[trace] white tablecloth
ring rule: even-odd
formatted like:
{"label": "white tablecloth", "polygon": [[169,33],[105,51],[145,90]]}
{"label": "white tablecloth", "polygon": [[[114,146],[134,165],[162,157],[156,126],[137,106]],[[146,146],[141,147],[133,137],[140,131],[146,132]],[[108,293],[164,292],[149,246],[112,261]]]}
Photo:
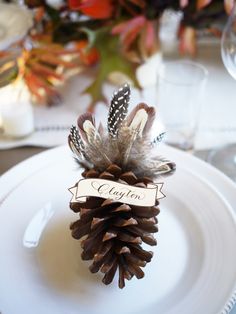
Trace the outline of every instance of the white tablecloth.
{"label": "white tablecloth", "polygon": [[[216,43],[210,45],[202,44],[199,47],[199,52],[196,61],[201,63],[209,70],[209,79],[207,83],[205,97],[202,111],[200,119],[199,129],[196,136],[196,149],[209,149],[224,144],[236,142],[236,83],[227,72],[222,63],[220,53],[220,45]],[[64,101],[62,105],[49,108],[37,106],[34,107],[35,119],[35,132],[26,138],[18,140],[11,140],[0,136],[0,149],[5,149],[13,147],[28,145],[47,147],[51,147],[66,143],[69,128],[71,124],[75,124],[77,116],[85,111],[89,102],[89,95],[80,95],[84,88],[89,85],[92,79],[91,75],[83,75],[73,79],[63,88]],[[133,90],[131,98],[131,108],[139,101],[144,101],[151,105],[156,105],[155,87],[151,87],[145,89],[141,94],[138,90]],[[105,114],[107,108],[104,104],[100,103],[96,108],[96,117],[101,120]],[[115,88],[110,85],[104,85],[104,93],[109,100]]]}

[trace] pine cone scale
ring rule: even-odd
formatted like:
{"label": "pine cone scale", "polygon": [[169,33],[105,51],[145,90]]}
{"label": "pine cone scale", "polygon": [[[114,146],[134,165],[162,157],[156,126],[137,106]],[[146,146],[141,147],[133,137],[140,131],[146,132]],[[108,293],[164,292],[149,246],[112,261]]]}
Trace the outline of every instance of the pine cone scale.
{"label": "pine cone scale", "polygon": [[103,278],[103,283],[107,285],[111,283],[113,279],[117,269],[118,265],[117,258],[115,257],[113,261],[113,265],[112,266],[108,271]]}

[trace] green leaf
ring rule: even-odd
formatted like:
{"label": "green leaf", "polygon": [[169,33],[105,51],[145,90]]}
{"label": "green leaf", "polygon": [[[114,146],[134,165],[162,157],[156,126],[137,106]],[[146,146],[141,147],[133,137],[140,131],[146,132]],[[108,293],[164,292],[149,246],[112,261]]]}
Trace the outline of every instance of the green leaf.
{"label": "green leaf", "polygon": [[100,61],[97,68],[97,73],[94,82],[84,91],[90,94],[92,98],[91,107],[92,107],[99,101],[104,101],[104,97],[102,93],[102,86],[105,81],[110,73],[116,72],[120,72],[124,74],[132,80],[135,86],[140,87],[136,78],[135,73],[135,66],[121,55],[120,50],[120,45],[118,36],[112,36],[110,33],[110,29],[104,27],[104,29],[97,31],[95,35],[96,40],[95,42],[95,46],[98,50],[100,55]]}

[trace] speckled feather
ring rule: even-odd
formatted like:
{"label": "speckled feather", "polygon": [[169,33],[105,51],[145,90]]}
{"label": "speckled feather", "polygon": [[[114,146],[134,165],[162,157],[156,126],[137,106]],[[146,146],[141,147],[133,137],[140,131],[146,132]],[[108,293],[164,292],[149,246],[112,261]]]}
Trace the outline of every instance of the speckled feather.
{"label": "speckled feather", "polygon": [[83,152],[85,147],[80,135],[76,127],[74,126],[72,126],[70,130],[70,138],[74,145],[77,150],[81,152],[82,150]]}
{"label": "speckled feather", "polygon": [[157,137],[152,140],[151,145],[154,146],[157,144],[158,144],[162,142],[166,134],[166,132],[161,132],[163,133],[160,133]]}
{"label": "speckled feather", "polygon": [[124,120],[127,114],[128,107],[130,98],[130,88],[128,84],[125,84],[124,86],[120,88],[117,92],[115,92],[111,101],[110,109],[109,110],[108,121],[107,123],[108,131],[111,137],[116,137],[120,126],[121,124]]}

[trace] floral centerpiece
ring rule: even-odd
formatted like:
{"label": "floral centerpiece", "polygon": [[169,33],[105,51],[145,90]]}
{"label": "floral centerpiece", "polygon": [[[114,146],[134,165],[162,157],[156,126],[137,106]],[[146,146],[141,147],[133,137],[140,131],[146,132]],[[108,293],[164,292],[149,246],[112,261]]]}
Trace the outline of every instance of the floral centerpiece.
{"label": "floral centerpiece", "polygon": [[95,79],[85,92],[90,93],[92,107],[98,100],[104,100],[102,93],[102,84],[112,74],[121,72],[125,80],[132,81],[134,85],[139,86],[135,73],[135,69],[161,48],[158,37],[160,22],[163,12],[168,9],[182,12],[182,16],[178,31],[180,52],[194,55],[196,51],[196,44],[197,30],[202,29],[219,36],[220,30],[217,24],[225,20],[226,14],[230,12],[234,1],[230,0],[148,0],[67,0],[25,0],[25,4],[34,14],[34,24],[27,38],[27,42],[21,41],[23,52],[19,58],[18,67],[31,93],[38,102],[52,104],[61,99],[56,87],[59,83],[63,83],[71,72],[79,72],[85,68],[93,66],[96,72]]}

